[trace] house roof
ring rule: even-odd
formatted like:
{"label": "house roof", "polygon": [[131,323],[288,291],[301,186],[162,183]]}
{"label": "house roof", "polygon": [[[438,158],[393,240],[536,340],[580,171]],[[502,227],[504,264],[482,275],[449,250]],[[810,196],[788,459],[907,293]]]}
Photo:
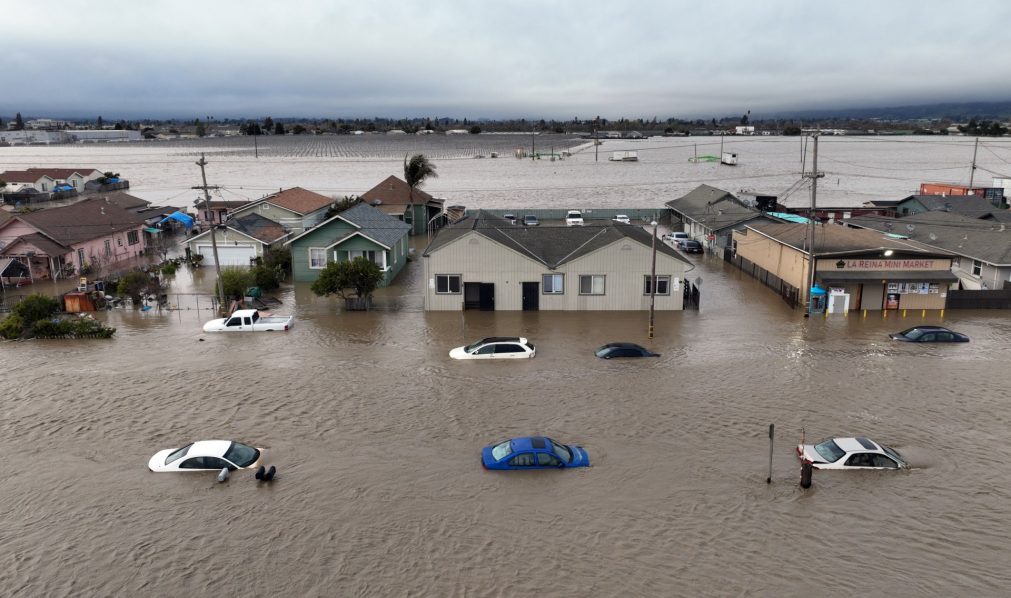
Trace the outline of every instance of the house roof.
{"label": "house roof", "polygon": [[753,220],[764,217],[764,213],[742,204],[734,195],[729,192],[703,184],[680,198],[666,202],[666,206],[685,217],[703,224],[706,228],[715,231],[734,226]]}
{"label": "house roof", "polygon": [[371,204],[377,200],[382,203],[374,205],[388,204],[403,205],[425,203],[435,203],[441,206],[445,200],[435,198],[420,188],[414,188],[413,193],[413,203],[411,189],[407,183],[395,176],[391,176],[360,196],[363,202]]}
{"label": "house roof", "polygon": [[228,220],[225,225],[258,240],[266,244],[270,244],[284,237],[288,234],[280,224],[262,216],[254,212],[237,218]]}
{"label": "house roof", "polygon": [[904,203],[915,201],[929,211],[942,211],[955,213],[974,218],[982,218],[996,211],[1007,211],[998,209],[988,200],[979,196],[910,195],[898,203],[899,209]]}
{"label": "house roof", "polygon": [[11,241],[4,249],[5,252],[20,241],[30,244],[42,251],[47,255],[51,257],[61,256],[71,251],[72,249],[56,242],[40,233],[31,233],[29,234],[20,236]]}
{"label": "house roof", "polygon": [[111,233],[134,229],[144,224],[145,218],[134,211],[122,208],[112,201],[108,201],[103,197],[90,199],[66,206],[22,214],[16,217],[39,230],[53,240],[68,247],[76,243],[107,236]]}
{"label": "house roof", "polygon": [[[222,208],[233,209],[242,207],[248,205],[253,202],[246,200],[212,200],[209,202],[210,208]],[[203,210],[207,202],[200,201],[196,208]]]}
{"label": "house roof", "polygon": [[310,191],[300,187],[293,187],[265,197],[259,201],[273,204],[303,215],[308,214],[329,206],[335,202],[332,198]]}
{"label": "house roof", "polygon": [[132,209],[145,208],[150,205],[150,202],[121,191],[115,191],[94,196],[124,209]]}
{"label": "house roof", "polygon": [[[890,250],[909,253],[921,253],[939,255],[948,255],[947,253],[911,240],[889,237],[877,231],[857,229],[835,224],[823,224],[816,227],[814,245],[816,254],[827,255]],[[802,251],[806,252],[809,225],[792,223],[757,223],[746,228]],[[846,222],[853,222],[852,218]]]}
{"label": "house roof", "polygon": [[[923,244],[994,265],[1011,265],[1011,224],[990,220],[982,220],[948,212],[925,212],[896,219],[880,217],[857,217],[846,220],[848,225],[907,236]],[[909,230],[907,225],[912,225],[913,229]]]}
{"label": "house roof", "polygon": [[25,171],[6,171],[1,173],[0,174],[0,180],[9,183],[33,183],[47,175]]}
{"label": "house roof", "polygon": [[[387,247],[391,247],[411,229],[410,225],[379,210],[365,203],[359,203],[341,212],[329,219],[291,239],[285,243],[287,245],[304,236],[318,231],[333,221],[340,219],[356,227],[357,232]],[[334,233],[327,244],[332,246],[337,239],[342,240],[350,235],[346,231],[341,233]]]}
{"label": "house roof", "polygon": [[[427,256],[473,231],[551,268],[555,268],[622,239],[630,239],[647,246],[652,244],[651,234],[638,225],[627,225],[608,222],[598,225],[588,225],[580,227],[556,226],[542,226],[532,227],[515,225],[500,217],[479,210],[465,218],[439,231],[423,254]],[[665,243],[656,243],[657,251],[688,264],[692,263]]]}
{"label": "house roof", "polygon": [[102,172],[94,168],[29,168],[25,170],[30,173],[34,173],[47,176],[54,179],[66,179],[76,174],[86,177],[96,172]]}

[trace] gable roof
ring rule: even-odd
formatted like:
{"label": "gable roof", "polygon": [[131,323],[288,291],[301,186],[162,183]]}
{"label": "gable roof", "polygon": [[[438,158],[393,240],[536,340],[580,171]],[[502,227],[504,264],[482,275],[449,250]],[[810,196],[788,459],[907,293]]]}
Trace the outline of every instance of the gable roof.
{"label": "gable roof", "polygon": [[9,183],[34,183],[44,177],[56,180],[43,174],[33,173],[26,170],[24,171],[7,171],[0,173],[0,180]]}
{"label": "gable roof", "polygon": [[266,244],[270,244],[284,237],[288,234],[280,224],[263,216],[254,212],[234,219],[230,219],[226,222],[226,226],[256,239]]}
{"label": "gable roof", "polygon": [[764,216],[763,212],[744,205],[731,193],[720,189],[703,184],[680,198],[664,203],[667,207],[689,219],[699,222],[709,229],[714,231],[738,225]]}
{"label": "gable roof", "polygon": [[363,202],[371,204],[377,200],[382,203],[376,205],[388,204],[401,205],[431,203],[443,204],[444,200],[435,198],[420,188],[415,188],[413,192],[413,203],[411,200],[412,196],[410,186],[404,181],[392,175],[359,197]]}
{"label": "gable roof", "polygon": [[[846,220],[847,224],[867,229],[898,234],[909,237],[923,244],[994,265],[1011,265],[1011,225],[997,221],[972,218],[948,212],[925,212],[897,219],[878,217],[857,217]],[[910,231],[907,227],[908,223],[915,227]]]}
{"label": "gable roof", "polygon": [[302,215],[308,214],[329,206],[335,202],[332,198],[298,187],[293,187],[265,197],[253,203],[269,203],[292,211]]}
{"label": "gable roof", "polygon": [[[531,227],[514,225],[502,218],[480,211],[440,230],[422,254],[426,256],[470,233],[475,232],[553,269],[623,239],[630,239],[648,247],[652,244],[652,234],[638,225],[627,225],[608,222],[598,225],[587,225],[580,227],[556,226],[545,226]],[[656,251],[688,264],[692,263],[667,244],[658,242]]]}
{"label": "gable roof", "polygon": [[104,198],[93,198],[66,206],[21,214],[16,218],[39,230],[52,240],[66,246],[93,239],[106,237],[111,233],[135,229],[145,223],[145,217],[131,210],[124,209]]}
{"label": "gable roof", "polygon": [[115,205],[123,209],[138,209],[150,206],[150,202],[121,191],[116,191],[95,196],[94,197]]}
{"label": "gable roof", "polygon": [[[948,256],[947,252],[926,246],[915,241],[887,236],[878,231],[858,229],[835,224],[825,224],[817,226],[815,234],[815,253],[821,256],[839,254],[891,250],[899,252],[921,253]],[[770,223],[749,224],[746,228],[802,251],[806,252],[808,225],[793,223]],[[853,218],[846,221],[851,223]]]}
{"label": "gable roof", "polygon": [[[346,222],[356,227],[356,231],[384,246],[391,247],[411,229],[410,225],[379,210],[364,203],[358,203],[286,242],[286,245],[306,235],[316,232],[330,223],[338,219]],[[350,236],[346,234],[335,233],[328,245],[333,243],[337,238]]]}
{"label": "gable roof", "polygon": [[101,173],[98,169],[92,168],[29,168],[25,170],[30,173],[35,173],[47,176],[54,179],[66,179],[76,174],[85,178],[96,172]]}
{"label": "gable roof", "polygon": [[980,196],[911,195],[898,202],[899,209],[904,203],[915,201],[929,211],[942,211],[955,213],[974,218],[982,218],[996,211],[1005,211],[997,208],[988,200]]}
{"label": "gable roof", "polygon": [[37,248],[50,257],[62,256],[71,251],[71,248],[56,242],[40,233],[31,233],[29,234],[20,236],[14,239],[3,248],[4,253],[14,246],[19,242],[25,242]]}

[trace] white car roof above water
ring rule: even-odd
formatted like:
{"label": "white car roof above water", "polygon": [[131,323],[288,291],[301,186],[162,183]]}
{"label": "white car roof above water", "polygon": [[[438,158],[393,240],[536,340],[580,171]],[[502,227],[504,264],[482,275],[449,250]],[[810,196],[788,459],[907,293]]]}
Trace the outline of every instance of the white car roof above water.
{"label": "white car roof above water", "polygon": [[[835,438],[833,439],[839,448],[847,452],[873,450],[880,450],[880,447],[872,441],[866,438],[844,437],[846,438]],[[866,443],[872,446],[868,446],[863,443]]]}
{"label": "white car roof above water", "polygon": [[187,453],[186,457],[199,456],[211,456],[222,457],[226,452],[232,443],[232,441],[224,440],[207,440],[194,442]]}

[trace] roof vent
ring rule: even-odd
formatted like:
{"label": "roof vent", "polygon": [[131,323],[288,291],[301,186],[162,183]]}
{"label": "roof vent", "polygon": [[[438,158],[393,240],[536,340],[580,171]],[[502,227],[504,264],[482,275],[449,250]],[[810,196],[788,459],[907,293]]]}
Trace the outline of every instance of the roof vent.
{"label": "roof vent", "polygon": [[382,204],[382,200],[380,199],[375,199],[370,202],[372,206],[378,206]]}

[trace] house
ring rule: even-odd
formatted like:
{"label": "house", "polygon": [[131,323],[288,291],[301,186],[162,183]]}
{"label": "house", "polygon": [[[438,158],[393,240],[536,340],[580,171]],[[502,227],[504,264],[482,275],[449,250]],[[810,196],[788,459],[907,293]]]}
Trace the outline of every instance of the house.
{"label": "house", "polygon": [[229,218],[237,218],[255,212],[279,224],[292,235],[298,235],[323,221],[327,210],[335,203],[332,198],[298,187],[293,187],[264,197],[228,211]]}
{"label": "house", "polygon": [[776,220],[759,210],[746,205],[731,193],[703,184],[680,198],[666,202],[666,206],[683,225],[683,229],[692,238],[702,242],[714,250],[722,250],[730,246],[733,230],[742,230],[748,223],[765,222],[772,222]]}
{"label": "house", "polygon": [[942,211],[954,213],[973,218],[984,218],[995,212],[1007,212],[1007,210],[995,207],[990,201],[979,195],[952,196],[938,195],[925,195],[915,194],[899,200],[895,207],[896,216],[904,216],[932,211]]}
{"label": "house", "polygon": [[846,221],[849,226],[873,230],[918,242],[924,245],[954,254],[952,271],[963,290],[995,290],[1003,288],[1006,282],[1011,280],[1011,222],[977,218],[949,212],[931,211],[900,219],[856,218]]}
{"label": "house", "polygon": [[237,212],[242,208],[252,204],[247,200],[212,200],[208,202],[202,201],[198,201],[195,207],[191,211],[194,215],[195,226],[201,230],[205,230],[209,224],[219,224],[225,222],[229,212]]}
{"label": "house", "polygon": [[25,170],[29,173],[46,176],[58,182],[72,187],[79,192],[83,192],[87,183],[104,178],[104,174],[99,170],[92,168],[29,168]]}
{"label": "house", "polygon": [[147,247],[147,239],[143,233],[146,226],[145,217],[133,210],[122,208],[105,198],[92,198],[71,205],[17,215],[0,225],[0,257],[15,257],[30,267],[31,278],[55,279],[93,270],[143,254]]}
{"label": "house", "polygon": [[416,188],[412,190],[406,182],[395,176],[391,176],[360,196],[360,199],[378,209],[411,225],[411,235],[423,234],[432,228],[431,224],[444,215],[443,207],[445,200],[435,198],[423,190]]}
{"label": "house", "polygon": [[989,201],[994,207],[1008,207],[1004,200],[1004,189],[999,187],[983,187],[944,183],[921,183],[919,193],[921,195],[960,196],[977,196],[982,197]]}
{"label": "house", "polygon": [[407,262],[410,226],[367,204],[359,203],[283,243],[291,249],[293,279],[297,282],[314,282],[328,263],[364,257],[376,263],[384,273],[383,286],[390,284]]}
{"label": "house", "polygon": [[38,193],[49,193],[55,188],[59,181],[43,174],[26,171],[7,171],[0,173],[0,180],[4,181],[7,185],[4,189],[4,194],[9,194],[18,193],[28,189]]}
{"label": "house", "polygon": [[[814,283],[822,289],[829,289],[830,311],[900,309],[944,309],[949,286],[958,279],[951,273],[952,254],[914,241],[896,238],[877,231],[860,230],[836,224],[821,224],[816,226],[814,246]],[[733,233],[733,263],[779,293],[792,305],[806,305],[811,253],[808,249],[808,224],[768,222],[750,224]]]}
{"label": "house", "polygon": [[[478,211],[438,232],[423,253],[425,281],[425,309],[433,311],[474,309],[491,310],[566,310],[570,311],[647,310],[650,306],[654,238],[640,226],[605,222],[578,227],[517,227],[500,217]],[[684,303],[681,281],[692,264],[666,244],[656,240],[656,310],[682,310]]]}
{"label": "house", "polygon": [[262,258],[266,250],[287,238],[289,234],[280,224],[263,216],[256,212],[250,212],[238,217],[228,219],[225,224],[216,225],[213,244],[211,238],[211,230],[209,229],[188,239],[186,243],[191,254],[203,256],[202,265],[215,265],[214,245],[217,245],[217,256],[222,266],[249,266],[256,258]]}

